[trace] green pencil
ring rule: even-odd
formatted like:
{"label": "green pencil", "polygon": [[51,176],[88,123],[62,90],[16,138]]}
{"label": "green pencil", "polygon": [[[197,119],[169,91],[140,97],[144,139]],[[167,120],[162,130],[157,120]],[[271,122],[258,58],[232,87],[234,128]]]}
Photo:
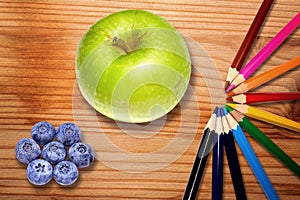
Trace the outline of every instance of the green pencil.
{"label": "green pencil", "polygon": [[263,146],[270,152],[275,156],[285,165],[299,177],[300,177],[300,166],[293,160],[282,150],[274,143],[249,120],[247,118],[237,111],[228,106],[226,106],[226,108],[238,122],[242,128],[246,131]]}

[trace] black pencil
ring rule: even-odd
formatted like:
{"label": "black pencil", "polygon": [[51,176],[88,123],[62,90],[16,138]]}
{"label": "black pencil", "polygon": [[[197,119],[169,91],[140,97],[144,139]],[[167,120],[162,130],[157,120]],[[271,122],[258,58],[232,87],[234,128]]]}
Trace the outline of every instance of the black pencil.
{"label": "black pencil", "polygon": [[216,107],[204,130],[204,131],[198,150],[192,169],[190,175],[182,200],[194,200],[196,197],[197,193],[203,173],[209,154],[213,141],[214,129],[215,131],[216,114],[218,108]]}
{"label": "black pencil", "polygon": [[[247,200],[247,198],[243,180],[239,162],[232,132],[229,127],[227,121],[225,116],[223,120],[223,124],[225,131],[225,133],[227,129],[229,133],[224,135],[224,144],[228,163],[235,192],[236,198],[238,200]],[[224,106],[223,108],[224,114],[226,116],[228,113]]]}
{"label": "black pencil", "polygon": [[223,110],[219,108],[217,113],[216,126],[215,132],[214,136],[215,142],[213,149],[213,153],[212,180],[212,200],[222,200],[223,198],[223,164],[224,152],[223,147],[224,149],[223,135],[223,131],[222,118],[223,112],[220,111]]}

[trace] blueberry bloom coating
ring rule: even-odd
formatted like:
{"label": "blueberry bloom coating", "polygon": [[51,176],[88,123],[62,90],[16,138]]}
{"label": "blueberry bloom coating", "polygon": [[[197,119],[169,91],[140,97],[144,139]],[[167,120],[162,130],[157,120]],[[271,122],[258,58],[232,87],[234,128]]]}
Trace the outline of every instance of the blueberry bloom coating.
{"label": "blueberry bloom coating", "polygon": [[88,167],[94,160],[94,152],[92,148],[92,147],[85,143],[80,142],[74,144],[69,148],[68,155],[69,160],[76,164],[79,167],[77,168],[81,168]]}
{"label": "blueberry bloom coating", "polygon": [[40,156],[41,152],[41,150],[39,146],[33,139],[29,138],[22,138],[17,144],[15,149],[16,153],[16,156],[19,162],[27,164],[36,159]]}
{"label": "blueberry bloom coating", "polygon": [[60,126],[59,127],[56,134],[56,140],[60,142],[66,146],[70,146],[75,143],[79,142],[81,139],[81,132],[80,130],[75,124],[71,123],[65,123]]}
{"label": "blueberry bloom coating", "polygon": [[34,160],[28,164],[26,172],[29,182],[35,185],[44,185],[48,183],[52,178],[53,171],[52,166],[50,163],[45,160],[40,159]]}
{"label": "blueberry bloom coating", "polygon": [[66,150],[63,144],[59,142],[55,141],[54,141],[47,144],[43,147],[42,153],[42,157],[46,160],[51,164],[54,165],[62,161],[66,158]]}
{"label": "blueberry bloom coating", "polygon": [[46,122],[37,122],[33,127],[31,133],[32,137],[39,145],[43,145],[48,143],[48,142],[52,141],[54,137],[56,132],[55,129],[50,123]]}
{"label": "blueberry bloom coating", "polygon": [[77,166],[73,163],[69,161],[60,161],[55,167],[53,173],[54,178],[57,183],[64,186],[70,185],[74,183],[78,178],[79,174]]}

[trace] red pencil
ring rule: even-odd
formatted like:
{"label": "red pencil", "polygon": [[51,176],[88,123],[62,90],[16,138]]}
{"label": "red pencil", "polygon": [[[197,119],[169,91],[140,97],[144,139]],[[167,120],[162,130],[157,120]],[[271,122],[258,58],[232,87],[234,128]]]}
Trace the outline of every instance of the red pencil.
{"label": "red pencil", "polygon": [[237,95],[232,97],[228,97],[227,100],[230,101],[237,103],[244,104],[263,103],[267,103],[274,102],[283,101],[300,100],[300,92],[282,92],[280,93],[246,93]]}

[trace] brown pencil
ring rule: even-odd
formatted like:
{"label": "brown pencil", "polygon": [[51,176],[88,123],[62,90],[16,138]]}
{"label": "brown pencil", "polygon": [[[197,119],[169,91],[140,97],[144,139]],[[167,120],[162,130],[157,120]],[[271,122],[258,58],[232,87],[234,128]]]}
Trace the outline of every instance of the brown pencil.
{"label": "brown pencil", "polygon": [[239,49],[228,71],[225,87],[225,89],[227,88],[229,84],[239,73],[238,73],[242,66],[248,54],[260,29],[273,2],[273,0],[264,0],[251,25]]}

